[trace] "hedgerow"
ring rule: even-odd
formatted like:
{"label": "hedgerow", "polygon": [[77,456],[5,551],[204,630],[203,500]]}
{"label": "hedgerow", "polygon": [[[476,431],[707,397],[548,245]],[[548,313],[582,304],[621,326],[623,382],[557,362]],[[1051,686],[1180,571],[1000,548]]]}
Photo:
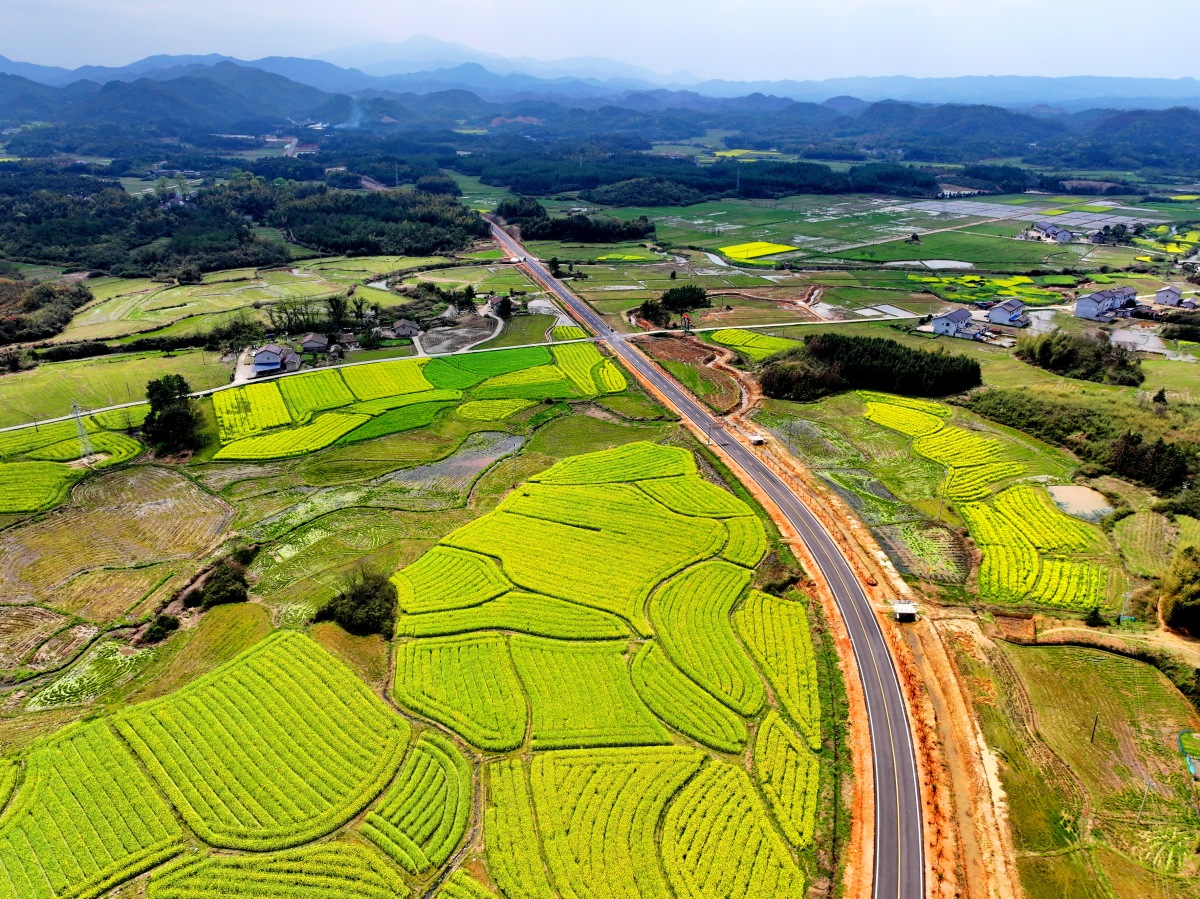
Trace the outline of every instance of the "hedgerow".
{"label": "hedgerow", "polygon": [[730,708],[744,715],[753,715],[764,705],[766,694],[761,680],[739,645],[731,623],[731,611],[751,581],[751,574],[747,569],[721,561],[708,561],[694,566],[665,584],[651,596],[648,606],[649,618],[667,655],[690,678]]}
{"label": "hedgerow", "polygon": [[742,719],[689,678],[673,664],[656,642],[647,642],[634,658],[631,669],[633,684],[641,697],[655,714],[669,725],[702,744],[722,752],[737,753],[743,750],[748,739],[748,732]]}
{"label": "hedgerow", "polygon": [[213,846],[263,851],[287,848],[322,836],[348,821],[390,780],[404,753],[408,724],[388,711],[362,682],[309,638],[295,631],[277,631],[226,665],[166,697],[132,707],[116,717],[114,724],[189,826],[200,837]]}
{"label": "hedgerow", "polygon": [[620,642],[560,641],[515,634],[511,639],[512,656],[532,707],[532,746],[535,750],[590,747],[643,745],[670,742],[667,733],[642,702],[633,689],[624,652],[627,644]]}
{"label": "hedgerow", "polygon": [[672,746],[631,749],[602,749],[583,752],[550,752],[535,754],[529,774],[538,822],[543,833],[546,857],[552,878],[563,896],[593,896],[599,883],[606,899],[672,899],[659,865],[656,828],[664,806],[703,763],[703,754],[693,749]]}
{"label": "hedgerow", "polygon": [[447,738],[432,730],[423,734],[411,751],[396,779],[376,809],[370,812],[361,825],[362,833],[409,873],[418,874],[444,863],[462,838],[470,821],[473,771],[472,765]]}
{"label": "hedgerow", "polygon": [[418,713],[449,727],[473,745],[487,751],[501,752],[516,749],[524,742],[527,720],[526,700],[504,636],[497,634],[471,634],[462,636],[428,638],[401,643],[396,652],[395,696],[397,701]]}

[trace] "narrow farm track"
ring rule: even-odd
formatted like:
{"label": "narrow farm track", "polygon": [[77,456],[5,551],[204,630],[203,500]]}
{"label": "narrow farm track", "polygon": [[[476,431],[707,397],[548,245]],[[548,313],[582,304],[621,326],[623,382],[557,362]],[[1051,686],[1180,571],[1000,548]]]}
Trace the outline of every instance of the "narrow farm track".
{"label": "narrow farm track", "polygon": [[556,279],[513,238],[493,223],[493,235],[511,256],[520,258],[528,274],[557,297],[577,320],[592,330],[622,361],[666,398],[678,413],[707,434],[780,508],[814,557],[834,596],[851,638],[866,701],[874,769],[875,844],[872,897],[879,899],[923,899],[925,892],[924,838],[917,763],[903,691],[878,618],[864,590],[831,535],[776,474],[747,447],[727,437],[721,423],[677,383],[649,360],[627,337],[610,329],[597,313]]}

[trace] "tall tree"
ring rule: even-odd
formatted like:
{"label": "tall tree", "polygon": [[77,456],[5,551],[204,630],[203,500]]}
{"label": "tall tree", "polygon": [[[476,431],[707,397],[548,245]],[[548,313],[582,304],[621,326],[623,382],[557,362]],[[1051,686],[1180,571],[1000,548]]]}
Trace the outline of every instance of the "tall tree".
{"label": "tall tree", "polygon": [[170,374],[148,382],[146,395],[151,407],[142,428],[142,436],[160,453],[172,453],[197,449],[201,446],[200,418],[190,397],[190,384],[179,374]]}

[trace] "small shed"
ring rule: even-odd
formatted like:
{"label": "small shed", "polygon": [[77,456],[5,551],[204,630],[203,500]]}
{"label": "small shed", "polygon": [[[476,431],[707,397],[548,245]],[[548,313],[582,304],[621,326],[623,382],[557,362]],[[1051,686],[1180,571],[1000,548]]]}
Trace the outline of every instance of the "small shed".
{"label": "small shed", "polygon": [[918,610],[916,604],[910,601],[893,602],[893,609],[895,620],[902,623],[915,622],[917,618]]}
{"label": "small shed", "polygon": [[308,353],[323,353],[327,351],[329,347],[329,339],[325,336],[311,332],[302,336],[300,340],[300,345],[303,350]]}
{"label": "small shed", "polygon": [[402,319],[396,321],[393,325],[393,331],[396,338],[411,338],[420,335],[422,332],[420,326],[411,320]]}

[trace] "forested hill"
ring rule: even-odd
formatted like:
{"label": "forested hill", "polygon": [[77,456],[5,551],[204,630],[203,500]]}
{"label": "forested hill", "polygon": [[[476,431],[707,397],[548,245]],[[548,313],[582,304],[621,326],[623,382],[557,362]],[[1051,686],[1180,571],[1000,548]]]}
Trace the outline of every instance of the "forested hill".
{"label": "forested hill", "polygon": [[[906,159],[936,162],[972,162],[991,157],[1025,157],[1042,164],[1129,170],[1143,166],[1178,172],[1200,167],[1200,110],[1182,107],[1163,110],[1040,111],[1038,115],[982,104],[920,104],[891,100],[869,103],[843,96],[820,104],[755,93],[740,97],[708,97],[694,91],[658,89],[605,92],[592,85],[586,97],[554,94],[549,83],[524,91],[496,88],[517,76],[499,77],[477,67],[466,80],[478,89],[446,88],[448,74],[378,81],[388,87],[355,88],[353,73],[339,78],[317,64],[283,66],[298,76],[344,89],[330,90],[249,65],[223,61],[170,66],[103,82],[86,79],[56,86],[13,74],[0,74],[0,127],[22,128],[7,139],[9,154],[33,156],[61,153],[126,157],[129,142],[180,143],[203,151],[248,149],[235,135],[257,138],[269,132],[294,133],[325,148],[353,136],[419,135],[424,142],[434,136],[467,152],[518,137],[524,142],[583,141],[630,150],[697,137],[713,130],[730,132],[740,147],[781,150],[811,159]],[[303,123],[320,124],[321,130],[303,129]]]}

